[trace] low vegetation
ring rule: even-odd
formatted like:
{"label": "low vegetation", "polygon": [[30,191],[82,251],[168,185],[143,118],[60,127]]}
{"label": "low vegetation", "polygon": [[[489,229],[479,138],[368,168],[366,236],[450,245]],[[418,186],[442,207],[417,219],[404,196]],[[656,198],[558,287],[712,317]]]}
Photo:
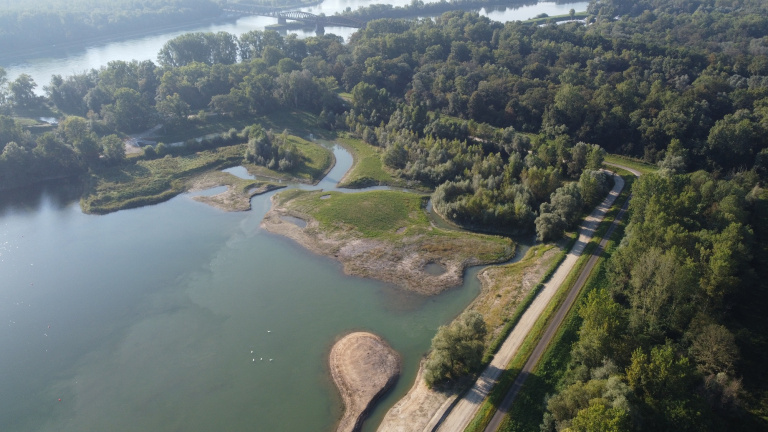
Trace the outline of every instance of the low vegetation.
{"label": "low vegetation", "polygon": [[348,136],[338,138],[338,142],[344,146],[352,155],[354,159],[354,165],[345,175],[339,183],[338,187],[357,188],[378,185],[386,185],[400,187],[404,187],[413,186],[404,181],[396,176],[396,174],[386,169],[381,159],[382,155],[381,150],[376,147],[366,143],[359,139]]}
{"label": "low vegetation", "polygon": [[[238,134],[235,130],[203,141],[190,140],[182,146],[172,147],[160,144],[156,147],[147,147],[143,158],[134,160],[124,164],[112,164],[92,169],[89,190],[81,200],[83,211],[91,213],[105,213],[122,209],[158,203],[169,199],[195,186],[196,177],[203,173],[244,164],[255,174],[281,180],[290,180],[311,183],[319,181],[332,165],[332,153],[319,145],[285,133],[278,138],[293,148],[293,164],[280,171],[264,166],[246,163],[253,143],[229,145],[230,142],[249,140],[249,131],[259,130],[265,138],[267,134],[261,126],[255,125]],[[240,190],[267,190],[266,182],[250,182],[251,185],[234,184],[232,179],[223,179],[222,183]],[[215,186],[208,181],[209,187]]]}
{"label": "low vegetation", "polygon": [[[288,235],[316,252],[334,256],[343,262],[348,273],[386,280],[425,294],[433,294],[460,283],[465,268],[470,265],[500,262],[510,258],[514,252],[514,242],[507,238],[459,231],[438,229],[431,225],[424,209],[427,197],[409,192],[387,191],[376,191],[353,193],[289,190],[275,196],[273,208],[263,221],[267,229]],[[295,216],[310,222],[303,230],[280,220],[280,216]],[[432,263],[444,270],[439,274],[431,274],[425,270]]]}

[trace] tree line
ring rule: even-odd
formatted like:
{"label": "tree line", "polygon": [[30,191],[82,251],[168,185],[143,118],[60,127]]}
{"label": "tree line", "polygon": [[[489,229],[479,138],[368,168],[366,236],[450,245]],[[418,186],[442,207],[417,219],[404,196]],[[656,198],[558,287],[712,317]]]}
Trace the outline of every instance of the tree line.
{"label": "tree line", "polygon": [[726,181],[702,170],[685,176],[664,172],[641,177],[634,185],[626,237],[605,265],[605,283],[590,293],[577,311],[582,321],[577,340],[572,345],[569,363],[556,393],[548,397],[541,431],[643,430],[678,431],[727,430],[764,430],[764,423],[746,414],[751,410],[761,413],[758,401],[766,383],[763,367],[766,361],[765,320],[763,310],[768,300],[764,284],[766,259],[765,232],[768,196],[754,172],[742,172]]}

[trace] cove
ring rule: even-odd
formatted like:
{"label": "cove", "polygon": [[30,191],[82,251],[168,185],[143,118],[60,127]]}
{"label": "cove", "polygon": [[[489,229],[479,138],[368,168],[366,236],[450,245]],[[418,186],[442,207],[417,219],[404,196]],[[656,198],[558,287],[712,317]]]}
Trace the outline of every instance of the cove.
{"label": "cove", "polygon": [[[385,413],[411,386],[419,363],[437,329],[461,312],[480,291],[475,269],[468,270],[464,285],[432,297],[419,296],[377,281],[345,276],[336,261],[309,253],[290,240],[261,231],[258,224],[270,206],[270,194],[252,198],[252,212],[225,213],[181,195],[165,203],[99,216],[83,214],[78,207],[78,185],[57,184],[0,194],[0,346],[0,431],[158,430],[297,431],[331,430],[341,415],[342,407],[329,374],[327,360],[333,342],[350,331],[370,331],[384,337],[403,357],[403,374],[394,389],[378,404],[364,428],[373,431]],[[336,165],[319,185],[291,187],[331,189],[351,165],[352,157],[335,145]]]}

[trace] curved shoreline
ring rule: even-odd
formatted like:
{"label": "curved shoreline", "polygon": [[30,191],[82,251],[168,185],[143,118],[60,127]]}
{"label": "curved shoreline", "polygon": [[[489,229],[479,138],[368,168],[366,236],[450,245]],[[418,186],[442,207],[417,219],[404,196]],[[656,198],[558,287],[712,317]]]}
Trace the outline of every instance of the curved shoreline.
{"label": "curved shoreline", "polygon": [[[349,275],[373,278],[397,285],[409,291],[427,295],[434,295],[463,282],[465,270],[470,266],[490,264],[501,261],[485,260],[475,257],[464,258],[451,255],[449,250],[430,252],[420,249],[423,244],[423,235],[404,237],[396,243],[356,236],[347,232],[330,234],[321,231],[317,220],[310,216],[287,208],[279,204],[275,196],[271,197],[272,207],[262,220],[261,227],[270,232],[288,237],[314,253],[334,258],[342,263],[344,272]],[[445,271],[440,274],[430,274],[426,267],[431,263],[439,263]],[[299,218],[307,222],[306,227],[301,227],[285,220],[286,216]],[[507,254],[514,257],[515,244]]]}
{"label": "curved shoreline", "polygon": [[329,361],[332,377],[342,397],[345,407],[345,412],[336,430],[340,432],[350,432],[359,430],[362,425],[363,421],[374,404],[386,391],[394,385],[400,375],[401,361],[399,354],[395,351],[380,337],[374,334],[366,332],[356,332],[347,335],[334,344],[329,355]]}

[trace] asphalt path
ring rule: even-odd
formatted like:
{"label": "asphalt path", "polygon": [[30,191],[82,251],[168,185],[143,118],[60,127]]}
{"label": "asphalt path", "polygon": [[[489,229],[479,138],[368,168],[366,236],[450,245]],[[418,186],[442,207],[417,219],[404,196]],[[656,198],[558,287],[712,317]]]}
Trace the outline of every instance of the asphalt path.
{"label": "asphalt path", "polygon": [[[569,292],[565,301],[559,309],[526,363],[514,382],[492,419],[485,429],[485,432],[493,432],[497,431],[502,421],[507,414],[527,378],[536,366],[544,352],[550,344],[555,334],[571,308],[592,271],[614,231],[626,213],[631,198],[631,194],[619,212],[582,271],[574,285]],[[628,167],[616,164],[606,164],[626,170],[639,177],[642,173]]]}
{"label": "asphalt path", "polygon": [[470,390],[461,398],[445,406],[434,415],[424,431],[444,431],[459,432],[464,430],[475,416],[478,410],[504,370],[517,353],[523,342],[553,297],[572,270],[586,246],[591,240],[599,224],[623,188],[624,182],[622,178],[614,175],[615,185],[606,198],[582,223],[579,228],[579,237],[567,256],[527,310],[500,348],[489,365],[483,372]]}

